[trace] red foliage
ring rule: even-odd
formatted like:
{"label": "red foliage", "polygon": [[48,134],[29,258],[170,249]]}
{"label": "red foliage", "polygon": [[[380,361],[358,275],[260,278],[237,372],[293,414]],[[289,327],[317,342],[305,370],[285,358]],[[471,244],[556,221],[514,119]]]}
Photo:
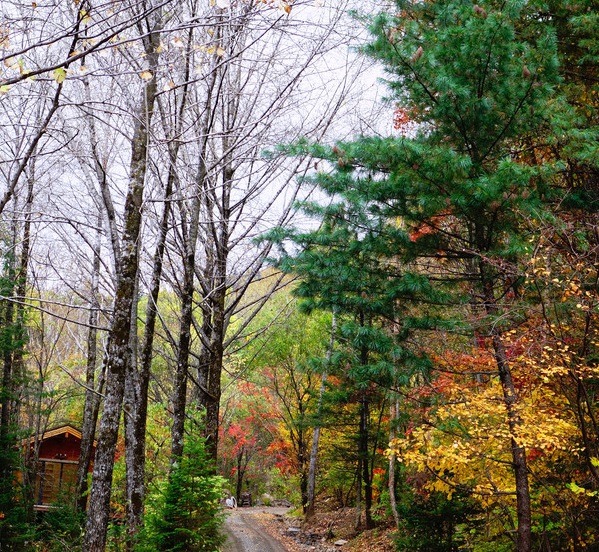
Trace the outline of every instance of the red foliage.
{"label": "red foliage", "polygon": [[435,232],[435,230],[432,226],[427,223],[423,223],[414,230],[410,235],[410,241],[415,242],[424,236]]}
{"label": "red foliage", "polygon": [[395,130],[404,130],[406,126],[410,123],[410,117],[407,110],[402,107],[397,107],[394,112],[393,121],[393,125]]}
{"label": "red foliage", "polygon": [[532,461],[538,458],[543,455],[543,451],[537,448],[532,447],[528,452],[527,457],[527,461]]}
{"label": "red foliage", "polygon": [[401,135],[406,136],[414,132],[417,126],[418,112],[413,108],[408,109],[402,106],[397,106],[393,114],[393,126]]}

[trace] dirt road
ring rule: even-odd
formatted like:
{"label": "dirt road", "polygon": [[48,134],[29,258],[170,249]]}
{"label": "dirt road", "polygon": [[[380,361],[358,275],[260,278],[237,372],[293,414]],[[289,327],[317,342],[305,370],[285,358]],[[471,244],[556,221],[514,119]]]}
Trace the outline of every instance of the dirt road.
{"label": "dirt road", "polygon": [[228,511],[227,519],[225,523],[225,532],[227,535],[227,541],[221,552],[287,552],[287,548],[282,544],[266,533],[260,524],[257,516],[265,512],[275,514],[281,514],[286,512],[287,508],[274,508],[257,507],[253,508],[240,508]]}

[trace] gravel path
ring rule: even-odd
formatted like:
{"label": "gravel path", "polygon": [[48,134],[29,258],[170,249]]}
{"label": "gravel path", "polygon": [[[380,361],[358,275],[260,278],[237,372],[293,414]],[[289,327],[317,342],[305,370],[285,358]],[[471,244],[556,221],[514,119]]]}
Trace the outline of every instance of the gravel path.
{"label": "gravel path", "polygon": [[281,543],[269,535],[260,524],[258,519],[258,515],[263,513],[278,514],[283,514],[289,509],[285,508],[274,508],[257,507],[253,508],[239,508],[228,512],[227,518],[225,524],[225,532],[227,536],[227,541],[221,552],[288,552],[288,549]]}

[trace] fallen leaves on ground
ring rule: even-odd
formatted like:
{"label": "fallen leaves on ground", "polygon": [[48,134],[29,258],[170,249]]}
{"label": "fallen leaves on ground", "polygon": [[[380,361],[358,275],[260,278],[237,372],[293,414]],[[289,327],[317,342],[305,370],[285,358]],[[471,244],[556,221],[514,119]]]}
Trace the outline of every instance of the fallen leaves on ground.
{"label": "fallen leaves on ground", "polygon": [[[360,552],[395,552],[392,537],[393,530],[389,527],[382,527],[356,534],[354,529],[355,517],[355,510],[347,507],[339,510],[330,512],[319,512],[311,520],[302,523],[300,519],[287,516],[277,516],[265,511],[257,514],[256,518],[267,533],[281,542],[289,552],[304,552],[308,551],[325,552],[331,551]],[[293,537],[286,534],[288,528],[293,526],[300,527],[306,542],[300,542]],[[340,539],[348,540],[348,543],[341,547],[335,547],[334,542]]]}

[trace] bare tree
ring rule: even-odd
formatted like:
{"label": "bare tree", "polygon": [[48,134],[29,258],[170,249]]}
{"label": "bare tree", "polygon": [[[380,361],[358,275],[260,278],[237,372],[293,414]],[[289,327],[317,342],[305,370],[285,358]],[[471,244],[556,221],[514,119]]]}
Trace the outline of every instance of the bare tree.
{"label": "bare tree", "polygon": [[[193,127],[195,138],[187,146],[183,161],[192,153],[198,161],[194,174],[182,168],[179,179],[178,219],[176,241],[183,266],[188,266],[193,253],[196,284],[192,286],[188,269],[172,273],[172,285],[179,290],[183,310],[196,303],[192,323],[198,343],[187,352],[177,345],[178,365],[174,414],[178,436],[183,426],[187,373],[186,358],[192,354],[192,397],[205,411],[207,443],[212,456],[216,457],[221,377],[226,351],[234,344],[271,293],[282,283],[280,276],[270,276],[265,282],[270,282],[262,296],[248,300],[248,290],[260,275],[270,247],[256,245],[255,240],[266,228],[285,224],[294,214],[294,202],[311,192],[302,188],[296,177],[308,167],[307,159],[292,160],[278,155],[264,158],[263,149],[304,136],[323,137],[335,119],[350,88],[351,77],[341,81],[333,91],[325,86],[320,66],[330,56],[347,72],[347,56],[338,54],[339,40],[334,34],[343,18],[343,5],[327,11],[328,19],[317,26],[311,18],[315,12],[298,10],[298,17],[252,4],[242,4],[225,12],[213,30],[213,48],[219,61],[212,74],[215,78],[206,80],[194,91],[198,99],[191,102],[194,120],[202,122]],[[319,91],[322,106],[307,113],[303,107]],[[187,335],[187,321],[180,328],[180,336]],[[236,320],[235,332],[231,332],[231,320]]]}
{"label": "bare tree", "polygon": [[146,175],[150,124],[153,114],[157,88],[155,74],[158,66],[160,38],[162,22],[159,12],[155,12],[139,23],[150,76],[141,90],[132,140],[128,190],[124,210],[124,226],[121,243],[121,255],[118,260],[116,289],[106,362],[107,378],[106,391],[96,453],[84,543],[84,551],[104,551],[110,510],[110,499],[115,452],[127,372],[131,366],[131,316],[136,296],[140,246],[139,241],[142,223],[142,208]]}

